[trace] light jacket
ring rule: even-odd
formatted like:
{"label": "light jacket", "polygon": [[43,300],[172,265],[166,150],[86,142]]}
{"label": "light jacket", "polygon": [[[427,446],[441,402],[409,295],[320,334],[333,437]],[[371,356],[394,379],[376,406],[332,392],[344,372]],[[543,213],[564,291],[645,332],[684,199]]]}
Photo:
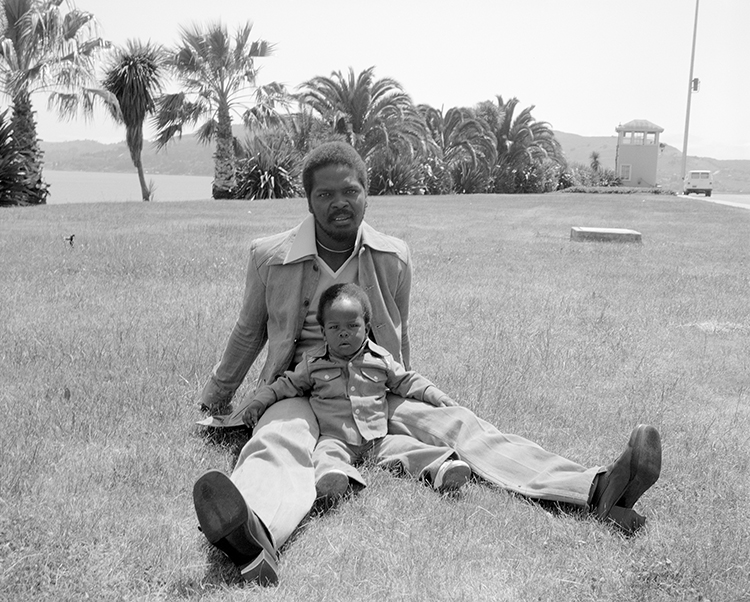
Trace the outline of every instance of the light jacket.
{"label": "light jacket", "polygon": [[[301,226],[288,231],[252,242],[244,295],[239,317],[231,333],[221,360],[214,369],[202,392],[201,403],[210,409],[226,407],[267,342],[267,357],[259,376],[257,386],[272,382],[291,367],[296,347],[320,274],[320,269],[312,256],[290,263],[284,261]],[[358,283],[368,295],[372,305],[372,338],[404,366],[409,367],[408,315],[412,272],[409,248],[402,240],[380,233],[363,221],[358,259]]]}
{"label": "light jacket", "polygon": [[288,371],[274,382],[259,388],[255,393],[254,399],[263,403],[266,408],[280,399],[310,395],[310,403],[318,421],[321,435],[334,437],[354,445],[385,436],[388,430],[386,392],[391,392],[406,398],[412,398],[438,406],[446,395],[430,381],[416,372],[405,370],[386,349],[369,341],[365,341],[363,348],[354,358],[346,360],[330,355],[325,345],[304,355],[294,371]]}

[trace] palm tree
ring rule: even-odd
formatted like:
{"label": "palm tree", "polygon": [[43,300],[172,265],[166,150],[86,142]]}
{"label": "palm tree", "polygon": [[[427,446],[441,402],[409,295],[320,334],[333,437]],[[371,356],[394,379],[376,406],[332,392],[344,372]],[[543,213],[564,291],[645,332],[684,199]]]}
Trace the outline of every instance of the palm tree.
{"label": "palm tree", "polygon": [[103,95],[95,84],[95,59],[99,51],[109,44],[95,36],[95,22],[92,14],[77,9],[71,0],[2,0],[2,30],[0,34],[0,92],[11,98],[13,109],[12,125],[17,148],[25,158],[27,174],[34,183],[30,203],[38,204],[46,202],[48,191],[42,177],[42,153],[39,147],[31,95],[40,92],[50,92],[49,104],[63,118],[71,118],[80,111],[87,116],[92,113],[95,100]]}
{"label": "palm tree", "polygon": [[332,133],[342,136],[357,149],[361,156],[366,160],[376,153],[408,154],[414,151],[425,150],[430,140],[424,121],[408,96],[397,81],[389,78],[375,79],[373,66],[356,76],[350,67],[347,77],[340,72],[333,72],[331,77],[316,77],[301,84],[298,99],[318,113],[328,125]]}
{"label": "palm tree", "polygon": [[509,181],[513,180],[516,176],[548,159],[561,165],[566,164],[561,147],[548,123],[536,121],[532,115],[533,105],[524,109],[514,119],[514,112],[518,102],[518,98],[511,98],[506,104],[501,96],[497,96],[497,105],[488,100],[477,105],[477,116],[485,121],[495,136],[497,141],[496,192],[508,192]]}
{"label": "palm tree", "polygon": [[167,59],[166,52],[161,46],[136,40],[129,40],[125,48],[118,48],[107,71],[102,86],[116,98],[118,104],[112,107],[112,115],[119,122],[124,124],[126,129],[126,141],[134,165],[137,169],[143,200],[148,202],[151,198],[151,191],[145,179],[141,157],[143,146],[143,127],[146,116],[155,110],[155,98],[162,93]]}
{"label": "palm tree", "polygon": [[601,166],[600,159],[600,153],[597,151],[593,151],[590,155],[590,167],[593,173],[597,175],[600,170]]}
{"label": "palm tree", "polygon": [[474,112],[466,108],[451,108],[445,113],[427,105],[421,105],[417,108],[423,116],[432,137],[439,151],[441,168],[450,176],[450,190],[461,193],[482,192],[486,190],[496,162],[497,155],[495,137],[486,124],[475,116]]}
{"label": "palm tree", "polygon": [[[206,26],[196,25],[180,29],[182,39],[171,60],[171,65],[182,88],[180,92],[163,96],[158,100],[155,121],[157,129],[156,145],[161,149],[176,135],[181,136],[185,125],[202,123],[197,131],[198,140],[207,144],[215,139],[213,198],[232,198],[236,187],[235,166],[235,142],[232,131],[232,112],[247,114],[249,105],[257,104],[257,100],[269,97],[274,100],[273,92],[265,95],[256,86],[257,69],[255,65],[256,59],[270,56],[273,47],[266,41],[249,41],[253,24],[245,23],[231,37],[222,23],[213,23]],[[252,88],[257,92],[255,97],[248,96]]]}

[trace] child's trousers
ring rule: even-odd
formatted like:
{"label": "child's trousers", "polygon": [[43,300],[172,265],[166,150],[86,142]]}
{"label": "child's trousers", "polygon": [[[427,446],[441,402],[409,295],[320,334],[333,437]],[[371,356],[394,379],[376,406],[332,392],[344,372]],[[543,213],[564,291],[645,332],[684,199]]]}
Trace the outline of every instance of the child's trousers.
{"label": "child's trousers", "polygon": [[448,459],[456,455],[454,451],[447,447],[427,444],[407,435],[389,435],[369,441],[361,445],[354,445],[333,437],[325,436],[320,437],[313,453],[313,460],[316,482],[325,474],[333,470],[342,471],[353,481],[364,487],[366,483],[355,466],[365,460],[370,459],[382,467],[389,469],[395,468],[417,479],[426,479],[431,482],[442,464]]}

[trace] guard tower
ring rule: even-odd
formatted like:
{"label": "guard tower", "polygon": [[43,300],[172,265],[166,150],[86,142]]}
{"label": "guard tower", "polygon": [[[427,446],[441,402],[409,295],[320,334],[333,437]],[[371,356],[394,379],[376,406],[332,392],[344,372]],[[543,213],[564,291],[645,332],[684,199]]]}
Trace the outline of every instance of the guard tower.
{"label": "guard tower", "polygon": [[659,135],[664,131],[661,127],[646,120],[633,120],[616,128],[618,135],[616,158],[616,171],[624,186],[631,186],[656,187],[657,166],[660,147],[659,140]]}

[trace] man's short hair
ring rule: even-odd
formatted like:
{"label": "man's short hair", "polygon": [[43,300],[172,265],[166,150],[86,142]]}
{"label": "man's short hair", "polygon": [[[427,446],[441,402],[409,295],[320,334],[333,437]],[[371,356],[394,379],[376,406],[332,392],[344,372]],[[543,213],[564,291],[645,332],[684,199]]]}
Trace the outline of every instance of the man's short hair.
{"label": "man's short hair", "polygon": [[320,326],[324,327],[325,313],[333,304],[338,299],[344,298],[354,300],[360,303],[363,313],[363,317],[366,327],[371,324],[372,308],[369,298],[363,289],[357,285],[352,283],[340,283],[335,284],[324,290],[319,300],[316,318]]}
{"label": "man's short hair", "polygon": [[317,170],[332,165],[344,165],[354,170],[360,183],[363,187],[366,193],[368,189],[367,168],[365,163],[357,151],[350,145],[342,141],[334,141],[321,144],[310,151],[304,161],[302,172],[302,181],[307,198],[310,199],[314,180],[314,175]]}

